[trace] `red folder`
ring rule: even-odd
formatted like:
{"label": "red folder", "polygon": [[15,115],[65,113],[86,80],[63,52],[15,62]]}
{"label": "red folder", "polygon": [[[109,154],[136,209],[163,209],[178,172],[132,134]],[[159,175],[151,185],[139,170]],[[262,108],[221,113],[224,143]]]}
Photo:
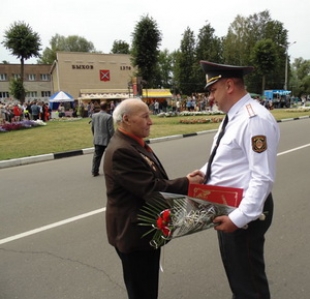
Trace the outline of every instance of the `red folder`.
{"label": "red folder", "polygon": [[209,185],[197,184],[190,184],[188,191],[188,196],[191,197],[205,200],[212,203],[220,204],[233,207],[238,207],[242,199],[243,193],[243,189],[239,188],[228,187],[220,186]]}

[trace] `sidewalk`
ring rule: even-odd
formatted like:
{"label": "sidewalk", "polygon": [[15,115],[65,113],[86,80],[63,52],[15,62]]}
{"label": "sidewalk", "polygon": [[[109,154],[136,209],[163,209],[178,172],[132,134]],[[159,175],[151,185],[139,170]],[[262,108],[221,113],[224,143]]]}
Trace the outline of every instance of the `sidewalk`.
{"label": "sidewalk", "polygon": [[[70,157],[87,154],[93,153],[94,149],[93,147],[79,150],[63,152],[59,153],[53,153],[34,156],[6,160],[0,161],[0,169],[18,166],[41,162],[58,159]],[[216,132],[218,130],[208,130],[206,131],[202,131],[194,133],[186,134],[173,135],[159,138],[149,139],[145,141],[150,144],[167,141],[172,140],[189,137]],[[276,122],[282,122],[310,118],[310,116],[304,116],[302,117],[283,119]]]}

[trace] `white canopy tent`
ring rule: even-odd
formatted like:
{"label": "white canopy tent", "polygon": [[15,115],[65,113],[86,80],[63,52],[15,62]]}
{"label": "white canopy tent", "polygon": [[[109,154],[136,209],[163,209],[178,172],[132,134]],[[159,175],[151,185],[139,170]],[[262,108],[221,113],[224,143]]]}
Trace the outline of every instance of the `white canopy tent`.
{"label": "white canopy tent", "polygon": [[74,100],[73,96],[70,95],[70,94],[63,91],[60,91],[55,93],[50,97],[49,102],[52,103],[69,102],[73,102]]}

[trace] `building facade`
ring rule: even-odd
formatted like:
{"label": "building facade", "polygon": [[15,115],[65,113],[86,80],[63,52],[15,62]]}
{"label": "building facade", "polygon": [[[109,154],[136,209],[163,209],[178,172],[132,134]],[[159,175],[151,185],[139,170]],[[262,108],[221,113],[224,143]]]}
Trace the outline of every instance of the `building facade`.
{"label": "building facade", "polygon": [[[104,54],[73,52],[57,52],[57,59],[52,65],[34,64],[24,64],[25,68],[24,85],[27,91],[26,101],[35,99],[47,101],[52,94],[59,91],[64,91],[70,94],[76,99],[88,101],[95,99],[97,100],[108,99],[123,99],[133,94],[133,88],[132,79],[134,75],[134,68],[131,64],[130,55],[122,54]],[[11,79],[20,77],[20,64],[0,64],[0,101],[15,100],[10,94],[9,87]]]}
{"label": "building facade", "polygon": [[[154,90],[150,89],[142,89],[142,78],[135,77],[136,70],[131,63],[131,56],[128,54],[105,54],[74,52],[56,52],[56,59],[53,64],[25,64],[24,85],[27,91],[26,102],[30,102],[36,99],[39,101],[48,102],[50,97],[56,92],[63,91],[70,94],[75,100],[75,106],[82,104],[86,107],[91,101],[97,108],[102,100],[112,101],[116,104],[126,98],[133,96],[139,96],[149,105],[157,100],[164,101],[171,99],[172,96],[169,90],[158,89]],[[9,92],[10,79],[20,77],[20,64],[0,64],[0,101],[4,102],[14,100]],[[56,111],[57,106],[52,105],[51,108]]]}
{"label": "building facade", "polygon": [[54,91],[64,91],[70,94],[77,100],[87,102],[94,100],[100,100],[107,99],[120,100],[129,97],[132,92],[132,79],[134,75],[134,68],[131,64],[131,56],[126,54],[101,54],[91,53],[69,52],[57,52],[57,59],[54,63],[51,69],[52,83]]}
{"label": "building facade", "polygon": [[[47,102],[53,91],[51,76],[51,65],[47,64],[24,64],[24,86],[26,90],[26,101],[30,101],[36,99]],[[0,101],[4,103],[15,99],[10,95],[10,80],[20,78],[21,68],[21,64],[0,64]]]}

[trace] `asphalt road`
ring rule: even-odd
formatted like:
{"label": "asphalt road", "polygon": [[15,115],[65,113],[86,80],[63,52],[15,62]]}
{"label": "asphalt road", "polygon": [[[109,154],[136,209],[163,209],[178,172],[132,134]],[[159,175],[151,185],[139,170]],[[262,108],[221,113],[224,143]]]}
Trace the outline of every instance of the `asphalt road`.
{"label": "asphalt road", "polygon": [[[106,201],[104,180],[103,175],[93,178],[90,173],[92,154],[10,168],[0,169],[0,299],[121,299],[126,297],[119,260],[113,248],[107,243],[105,231],[105,216],[104,209]],[[266,263],[273,299],[308,299],[310,295],[310,263],[309,254],[310,250],[309,235],[310,226],[309,207],[310,181],[309,177],[310,161],[310,119],[305,119],[280,123],[281,137],[278,157],[277,180],[274,188],[275,210],[274,222],[266,237]],[[214,229],[174,240],[164,247],[162,261],[164,272],[160,274],[160,299],[191,298],[199,299],[231,297],[220,259]],[[170,177],[182,176],[202,165],[208,157],[213,133],[153,144],[151,145],[165,166]]]}

